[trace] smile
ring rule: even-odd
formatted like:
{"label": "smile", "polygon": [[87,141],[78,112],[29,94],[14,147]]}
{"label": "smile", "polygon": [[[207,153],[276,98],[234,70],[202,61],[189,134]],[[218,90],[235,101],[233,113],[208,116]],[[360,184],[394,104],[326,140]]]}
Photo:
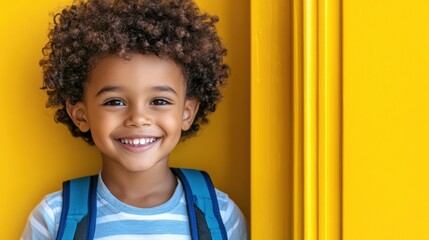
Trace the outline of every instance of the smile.
{"label": "smile", "polygon": [[158,140],[160,138],[137,138],[133,139],[119,139],[119,141],[123,144],[124,144],[132,146],[141,146],[150,144]]}

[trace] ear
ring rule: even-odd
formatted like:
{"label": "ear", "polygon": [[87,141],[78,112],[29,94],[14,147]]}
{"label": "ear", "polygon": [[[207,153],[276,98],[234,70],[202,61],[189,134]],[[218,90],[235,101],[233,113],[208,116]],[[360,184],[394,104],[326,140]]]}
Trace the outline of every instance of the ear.
{"label": "ear", "polygon": [[90,129],[88,120],[86,114],[86,109],[85,105],[81,102],[77,102],[76,104],[72,104],[68,99],[66,102],[66,109],[69,116],[73,121],[75,125],[79,128],[81,132],[86,132]]}
{"label": "ear", "polygon": [[184,131],[188,130],[191,126],[193,122],[199,107],[199,101],[196,99],[188,99],[185,101],[184,112],[183,110],[182,121],[182,130]]}

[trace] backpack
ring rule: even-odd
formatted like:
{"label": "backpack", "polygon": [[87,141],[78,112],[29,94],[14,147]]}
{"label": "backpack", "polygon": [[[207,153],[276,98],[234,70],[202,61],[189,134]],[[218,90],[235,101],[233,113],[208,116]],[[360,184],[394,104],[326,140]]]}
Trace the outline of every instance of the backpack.
{"label": "backpack", "polygon": [[[221,217],[214,186],[209,176],[206,172],[197,170],[177,168],[172,168],[173,173],[178,177],[184,189],[185,196],[192,240],[227,240],[227,233]],[[63,199],[61,217],[57,236],[56,240],[90,240],[94,239],[97,212],[96,214],[97,207],[96,203],[98,175],[72,179],[64,182],[62,191]]]}

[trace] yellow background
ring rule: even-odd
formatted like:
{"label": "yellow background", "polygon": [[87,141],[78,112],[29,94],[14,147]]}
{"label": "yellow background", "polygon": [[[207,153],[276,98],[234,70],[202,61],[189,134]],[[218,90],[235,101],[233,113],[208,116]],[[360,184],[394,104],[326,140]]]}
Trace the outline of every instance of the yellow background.
{"label": "yellow background", "polygon": [[[57,1],[45,0],[37,1],[16,0],[0,2],[0,101],[1,105],[0,134],[0,239],[18,239],[31,210],[46,194],[60,189],[62,181],[79,176],[97,173],[100,166],[98,152],[80,139],[73,138],[65,127],[54,122],[53,111],[45,109],[46,95],[41,89],[42,77],[38,62],[42,56],[41,50],[47,40],[48,24],[53,21],[50,12],[56,12],[71,2],[65,0]],[[197,0],[199,7],[203,10],[219,16],[221,20],[218,25],[219,33],[229,51],[226,61],[231,67],[232,76],[224,93],[225,97],[215,113],[210,118],[210,123],[202,128],[198,136],[180,144],[171,157],[171,165],[176,166],[203,169],[210,173],[217,187],[227,193],[240,207],[246,216],[250,217],[250,151],[249,82],[250,47],[249,24],[249,3],[243,0],[236,1],[220,0],[215,1],[205,0]]]}

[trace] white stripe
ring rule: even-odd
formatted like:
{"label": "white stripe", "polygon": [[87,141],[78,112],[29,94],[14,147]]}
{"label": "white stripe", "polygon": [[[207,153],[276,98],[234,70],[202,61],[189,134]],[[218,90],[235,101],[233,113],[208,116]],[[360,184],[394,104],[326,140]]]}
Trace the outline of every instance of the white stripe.
{"label": "white stripe", "polygon": [[52,209],[52,210],[55,215],[59,214],[62,210],[62,208],[63,207],[59,206]]}
{"label": "white stripe", "polygon": [[97,208],[99,208],[109,205],[109,203],[105,200],[101,198],[99,198],[97,202]]}
{"label": "white stripe", "polygon": [[167,234],[157,234],[155,235],[120,235],[110,236],[99,238],[96,239],[101,240],[167,240],[165,239],[172,240],[190,240],[190,237],[185,235]]}
{"label": "white stripe", "polygon": [[98,224],[115,221],[130,220],[160,220],[181,221],[186,222],[188,219],[187,215],[172,214],[168,213],[152,215],[137,215],[120,212],[121,213],[109,215],[97,218],[97,224]]}
{"label": "white stripe", "polygon": [[55,217],[54,213],[49,205],[44,201],[43,202],[42,200],[41,205],[43,208],[43,210],[48,216],[52,222],[55,222]]}
{"label": "white stripe", "polygon": [[[49,203],[51,204],[55,202],[62,202],[62,195],[59,195],[51,199],[49,199]],[[53,195],[56,193],[52,194]]]}
{"label": "white stripe", "polygon": [[229,207],[224,211],[220,211],[222,219],[224,223],[227,222],[227,221],[231,216],[234,209],[234,205],[232,201],[227,205]]}
{"label": "white stripe", "polygon": [[35,229],[43,235],[46,239],[50,239],[49,233],[47,229],[41,224],[38,221],[33,215],[34,214],[31,214],[30,219],[30,223],[33,227]]}
{"label": "white stripe", "polygon": [[232,234],[237,228],[238,227],[240,222],[240,218],[237,218],[237,220],[233,226],[233,227],[229,229],[227,233],[229,239],[230,237],[231,239]]}

